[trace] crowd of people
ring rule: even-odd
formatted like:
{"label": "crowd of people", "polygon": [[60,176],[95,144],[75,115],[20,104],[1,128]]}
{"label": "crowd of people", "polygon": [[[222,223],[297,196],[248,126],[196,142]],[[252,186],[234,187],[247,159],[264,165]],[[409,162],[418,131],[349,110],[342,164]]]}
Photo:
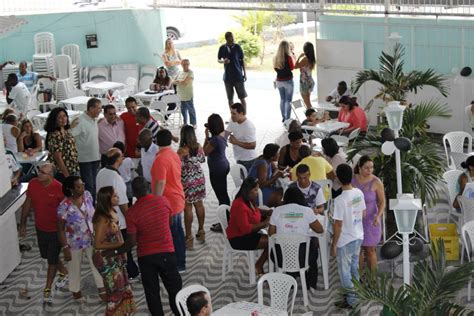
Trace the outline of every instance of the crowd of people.
{"label": "crowd of people", "polygon": [[[219,114],[212,114],[207,119],[202,146],[197,140],[192,85],[194,76],[189,67],[189,60],[181,58],[171,39],[166,40],[163,62],[150,89],[158,91],[174,89],[181,98],[181,109],[184,121],[178,137],[155,120],[146,106],[139,107],[132,95],[125,100],[126,111],[119,115],[114,104],[103,105],[99,99],[91,97],[83,114],[70,122],[66,109],[59,107],[51,110],[44,126],[46,133],[44,144],[15,95],[15,88],[29,90],[21,80],[36,80],[38,76],[21,73],[8,78],[8,101],[14,105],[4,113],[2,129],[13,176],[13,186],[27,177],[15,163],[13,153],[20,152],[31,155],[44,149],[48,151],[47,161],[38,168],[36,177],[30,179],[21,216],[20,235],[25,236],[28,217],[33,209],[36,234],[41,257],[47,261],[48,269],[43,296],[45,303],[53,303],[54,289],[67,285],[75,300],[85,301],[81,291],[81,262],[85,254],[100,297],[106,304],[106,315],[128,315],[136,310],[131,284],[141,278],[150,314],[163,315],[159,279],[167,290],[172,313],[179,315],[174,299],[182,286],[181,274],[186,270],[186,252],[194,250],[194,239],[201,243],[206,241],[204,200],[207,194],[205,175],[201,165],[207,161],[210,183],[220,205],[230,205],[229,223],[226,234],[233,248],[243,250],[264,249],[256,264],[256,274],[262,275],[267,258],[281,262],[281,253],[268,255],[268,236],[259,232],[268,227],[268,234],[283,233],[297,233],[310,236],[310,268],[307,273],[308,287],[316,289],[317,280],[318,241],[314,233],[323,233],[328,199],[334,199],[332,252],[336,257],[343,287],[352,287],[351,275],[358,277],[357,267],[366,264],[372,269],[376,268],[377,259],[375,249],[381,237],[381,216],[386,205],[382,183],[373,173],[373,161],[365,155],[352,167],[347,163],[345,154],[333,138],[322,139],[322,152],[314,152],[306,141],[299,121],[290,121],[288,130],[275,143],[265,144],[262,154],[257,153],[256,127],[246,115],[246,74],[242,49],[234,40],[232,33],[226,32],[226,43],[219,48],[218,61],[224,65],[224,80],[231,120],[227,125]],[[305,43],[302,53],[295,59],[293,44],[282,40],[274,61],[277,87],[281,97],[280,107],[283,121],[290,120],[290,103],[293,97],[293,69],[300,69],[300,92],[307,108],[305,125],[313,125],[328,118],[328,113],[318,118],[311,106],[310,95],[315,85],[311,75],[316,63],[313,44]],[[343,132],[347,134],[359,127],[362,133],[368,130],[364,112],[350,95],[345,83],[341,82],[326,100],[336,100],[341,109],[338,119],[350,124]],[[228,143],[232,144],[235,161],[249,172],[235,196],[229,196],[227,180],[231,164],[226,153]],[[189,298],[188,308],[198,311],[194,315],[211,313],[210,300],[204,292]],[[328,179],[333,181],[332,192],[321,186],[318,181]],[[263,196],[263,204],[272,208],[265,212],[257,202],[260,189]],[[193,207],[198,221],[198,232],[192,233]],[[352,307],[356,298],[347,297],[342,307]],[[210,230],[223,231],[219,224],[213,224]],[[241,102],[234,104],[234,89]],[[294,181],[286,188],[281,182]],[[130,251],[137,246],[137,257]],[[173,148],[173,141],[178,144],[177,152]]]}

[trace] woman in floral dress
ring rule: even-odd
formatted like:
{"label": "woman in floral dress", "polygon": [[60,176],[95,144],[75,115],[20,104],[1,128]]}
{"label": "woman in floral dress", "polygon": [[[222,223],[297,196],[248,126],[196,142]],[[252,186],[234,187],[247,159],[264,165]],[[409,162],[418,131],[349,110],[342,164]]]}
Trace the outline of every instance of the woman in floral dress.
{"label": "woman in floral dress", "polygon": [[93,248],[93,228],[92,219],[95,211],[92,197],[90,193],[84,190],[84,184],[79,176],[70,176],[65,179],[62,188],[65,198],[60,204],[57,210],[58,224],[58,234],[64,253],[64,259],[68,262],[69,280],[69,289],[72,293],[74,298],[79,301],[84,301],[81,291],[81,264],[83,255],[85,254],[101,298],[105,301],[106,299],[104,284],[101,276],[95,267],[92,260]]}
{"label": "woman in floral dress", "polygon": [[44,128],[47,133],[45,144],[45,148],[49,151],[48,160],[56,165],[57,171],[56,178],[62,183],[67,176],[79,174],[79,166],[78,157],[75,139],[69,131],[70,126],[67,111],[63,108],[54,108],[50,113],[45,124]]}
{"label": "woman in floral dress", "polygon": [[193,244],[192,227],[193,217],[192,208],[195,208],[199,226],[196,239],[205,243],[205,233],[204,229],[205,211],[203,200],[206,195],[205,178],[200,164],[205,162],[205,157],[204,152],[201,146],[197,141],[193,126],[186,125],[181,128],[180,147],[178,153],[182,161],[182,174],[181,178],[185,195],[185,207],[184,211],[185,215],[186,249],[193,249]]}
{"label": "woman in floral dress", "polygon": [[312,77],[312,72],[316,64],[315,52],[313,44],[309,42],[306,42],[303,47],[303,53],[301,53],[296,62],[295,67],[296,69],[300,69],[300,92],[303,100],[307,109],[311,108],[310,94],[313,90],[314,86],[314,81]]}
{"label": "woman in floral dress", "polygon": [[[93,258],[94,264],[101,275],[102,276],[107,296],[106,316],[113,316],[129,315],[136,311],[136,308],[131,287],[128,281],[128,276],[126,268],[126,253],[118,253],[117,249],[123,245],[124,243],[119,227],[119,219],[113,207],[119,204],[119,199],[113,188],[113,187],[102,187],[97,194],[97,201],[96,210],[93,217],[93,222],[95,234],[94,243],[94,253]],[[112,255],[108,254],[112,251]]]}

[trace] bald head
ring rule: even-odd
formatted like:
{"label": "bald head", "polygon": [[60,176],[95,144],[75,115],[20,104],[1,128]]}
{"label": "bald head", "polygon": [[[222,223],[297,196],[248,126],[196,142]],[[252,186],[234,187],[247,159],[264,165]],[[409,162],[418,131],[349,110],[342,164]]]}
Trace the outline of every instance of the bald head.
{"label": "bald head", "polygon": [[118,168],[122,162],[122,159],[121,159],[123,155],[120,149],[116,148],[111,148],[107,151],[106,155],[107,159],[107,165],[116,168]]}

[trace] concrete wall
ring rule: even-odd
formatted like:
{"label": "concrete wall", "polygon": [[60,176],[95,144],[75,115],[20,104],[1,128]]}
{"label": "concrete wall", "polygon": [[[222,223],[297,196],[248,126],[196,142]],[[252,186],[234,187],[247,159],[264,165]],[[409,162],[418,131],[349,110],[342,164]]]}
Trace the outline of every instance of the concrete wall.
{"label": "concrete wall", "polygon": [[[163,51],[166,30],[163,24],[163,19],[159,10],[114,10],[112,11],[100,11],[65,13],[23,16],[29,23],[5,37],[0,39],[0,61],[9,60],[19,61],[24,60],[31,60],[34,53],[34,46],[33,37],[35,33],[44,31],[53,33],[55,37],[56,53],[60,54],[61,47],[66,44],[73,43],[80,45],[82,66],[90,66],[129,63],[149,64],[160,65],[162,62],[160,57]],[[86,49],[85,34],[97,34],[98,40],[98,48]]]}

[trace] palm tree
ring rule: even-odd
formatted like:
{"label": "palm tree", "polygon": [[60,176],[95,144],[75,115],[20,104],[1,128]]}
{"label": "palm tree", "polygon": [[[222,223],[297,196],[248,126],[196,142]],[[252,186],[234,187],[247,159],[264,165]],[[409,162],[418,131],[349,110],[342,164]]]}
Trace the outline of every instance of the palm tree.
{"label": "palm tree", "polygon": [[358,296],[359,302],[352,314],[357,314],[361,306],[367,305],[368,302],[374,302],[384,305],[382,315],[407,316],[417,316],[472,315],[474,312],[454,302],[457,293],[465,286],[472,276],[474,271],[474,261],[454,268],[448,271],[446,267],[446,261],[444,249],[444,243],[441,238],[431,243],[430,256],[414,265],[412,285],[402,285],[397,289],[393,284],[393,280],[386,275],[377,276],[375,272],[366,271],[363,283],[353,278],[354,288],[350,290],[341,290],[345,294],[351,293]]}
{"label": "palm tree", "polygon": [[362,85],[369,81],[375,81],[381,84],[379,92],[366,106],[366,111],[369,111],[375,99],[380,99],[386,102],[395,100],[406,104],[407,93],[412,92],[417,93],[418,89],[422,89],[426,84],[435,88],[446,98],[448,91],[442,76],[438,74],[431,68],[425,71],[414,70],[407,73],[403,72],[405,50],[401,44],[397,43],[394,48],[393,55],[383,52],[379,58],[380,65],[378,71],[370,69],[358,72],[355,78],[351,83],[351,89],[354,94],[358,92]]}
{"label": "palm tree", "polygon": [[[440,105],[433,101],[428,101],[407,107],[404,113],[402,128],[399,136],[408,138],[412,143],[412,147],[410,151],[406,152],[401,152],[401,161],[403,192],[416,192],[423,202],[430,204],[438,197],[437,183],[441,181],[444,170],[443,160],[438,158],[438,152],[431,139],[427,134],[428,125],[427,124],[428,119],[435,117],[450,117],[450,111],[446,106]],[[351,160],[357,153],[362,152],[366,153],[372,156],[374,163],[374,174],[381,178],[384,185],[387,198],[395,198],[397,189],[395,180],[396,176],[395,159],[394,155],[385,156],[381,151],[382,142],[378,134],[370,133],[361,141],[353,143],[348,152],[348,159]],[[378,128],[386,127],[384,124]]]}

